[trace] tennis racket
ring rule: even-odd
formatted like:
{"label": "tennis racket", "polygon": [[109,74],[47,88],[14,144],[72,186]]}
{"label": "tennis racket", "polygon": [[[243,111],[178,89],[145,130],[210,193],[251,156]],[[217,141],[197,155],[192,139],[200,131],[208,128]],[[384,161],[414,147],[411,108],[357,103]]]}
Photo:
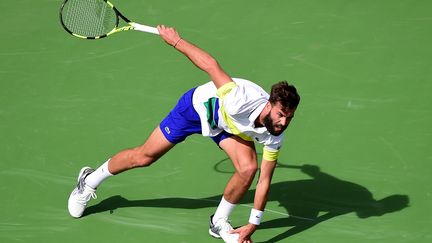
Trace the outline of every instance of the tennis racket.
{"label": "tennis racket", "polygon": [[[100,39],[112,35],[112,34],[128,30],[136,30],[155,34],[159,34],[158,30],[153,27],[140,24],[131,21],[118,11],[113,4],[106,0],[65,0],[60,9],[60,20],[63,27],[66,31],[76,37],[84,39]],[[128,24],[122,27],[119,27],[120,18]]]}

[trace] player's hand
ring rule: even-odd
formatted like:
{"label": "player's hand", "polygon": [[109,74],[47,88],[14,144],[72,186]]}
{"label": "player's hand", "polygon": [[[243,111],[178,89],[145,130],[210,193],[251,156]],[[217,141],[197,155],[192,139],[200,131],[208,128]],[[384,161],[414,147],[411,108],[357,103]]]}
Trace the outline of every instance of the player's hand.
{"label": "player's hand", "polygon": [[255,232],[257,226],[253,224],[248,224],[246,225],[231,231],[230,233],[235,233],[239,234],[239,236],[238,243],[252,243],[251,235]]}
{"label": "player's hand", "polygon": [[173,27],[169,27],[162,25],[158,25],[157,28],[161,36],[165,42],[172,46],[175,46],[181,39],[180,35],[178,33]]}

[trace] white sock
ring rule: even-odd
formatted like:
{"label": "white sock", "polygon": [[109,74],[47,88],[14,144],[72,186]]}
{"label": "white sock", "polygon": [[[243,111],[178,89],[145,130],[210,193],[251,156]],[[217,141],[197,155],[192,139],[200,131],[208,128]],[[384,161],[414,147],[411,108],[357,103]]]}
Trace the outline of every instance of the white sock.
{"label": "white sock", "polygon": [[111,176],[113,175],[109,172],[108,167],[109,159],[92,173],[86,177],[85,182],[88,186],[94,189],[95,189],[106,179]]}
{"label": "white sock", "polygon": [[229,202],[228,202],[223,196],[218,207],[217,208],[212,220],[214,224],[218,219],[225,217],[227,217],[227,219],[235,207],[236,205]]}

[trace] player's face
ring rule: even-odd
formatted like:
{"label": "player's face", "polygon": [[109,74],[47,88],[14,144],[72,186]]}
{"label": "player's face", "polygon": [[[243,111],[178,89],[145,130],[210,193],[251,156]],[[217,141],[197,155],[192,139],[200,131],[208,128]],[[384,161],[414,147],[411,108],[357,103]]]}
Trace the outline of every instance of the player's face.
{"label": "player's face", "polygon": [[283,132],[288,126],[293,117],[294,117],[295,109],[288,110],[283,108],[278,101],[276,104],[272,105],[270,103],[271,107],[270,111],[264,118],[264,124],[267,129],[270,133],[271,134],[275,136],[278,136],[283,133]]}

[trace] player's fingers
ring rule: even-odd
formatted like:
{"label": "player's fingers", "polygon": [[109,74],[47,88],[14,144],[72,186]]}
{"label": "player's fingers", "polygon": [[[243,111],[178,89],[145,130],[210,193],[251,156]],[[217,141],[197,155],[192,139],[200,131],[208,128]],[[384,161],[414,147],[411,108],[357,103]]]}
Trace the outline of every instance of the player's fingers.
{"label": "player's fingers", "polygon": [[163,32],[164,30],[164,25],[158,25],[157,28],[159,32]]}
{"label": "player's fingers", "polygon": [[171,27],[167,27],[167,30],[172,33],[175,33],[176,32],[175,28]]}
{"label": "player's fingers", "polygon": [[248,238],[239,236],[238,242],[241,243],[250,243],[250,240]]}
{"label": "player's fingers", "polygon": [[177,33],[175,29],[173,27],[169,27],[164,25],[159,25],[158,24],[157,29],[168,34],[170,34]]}

